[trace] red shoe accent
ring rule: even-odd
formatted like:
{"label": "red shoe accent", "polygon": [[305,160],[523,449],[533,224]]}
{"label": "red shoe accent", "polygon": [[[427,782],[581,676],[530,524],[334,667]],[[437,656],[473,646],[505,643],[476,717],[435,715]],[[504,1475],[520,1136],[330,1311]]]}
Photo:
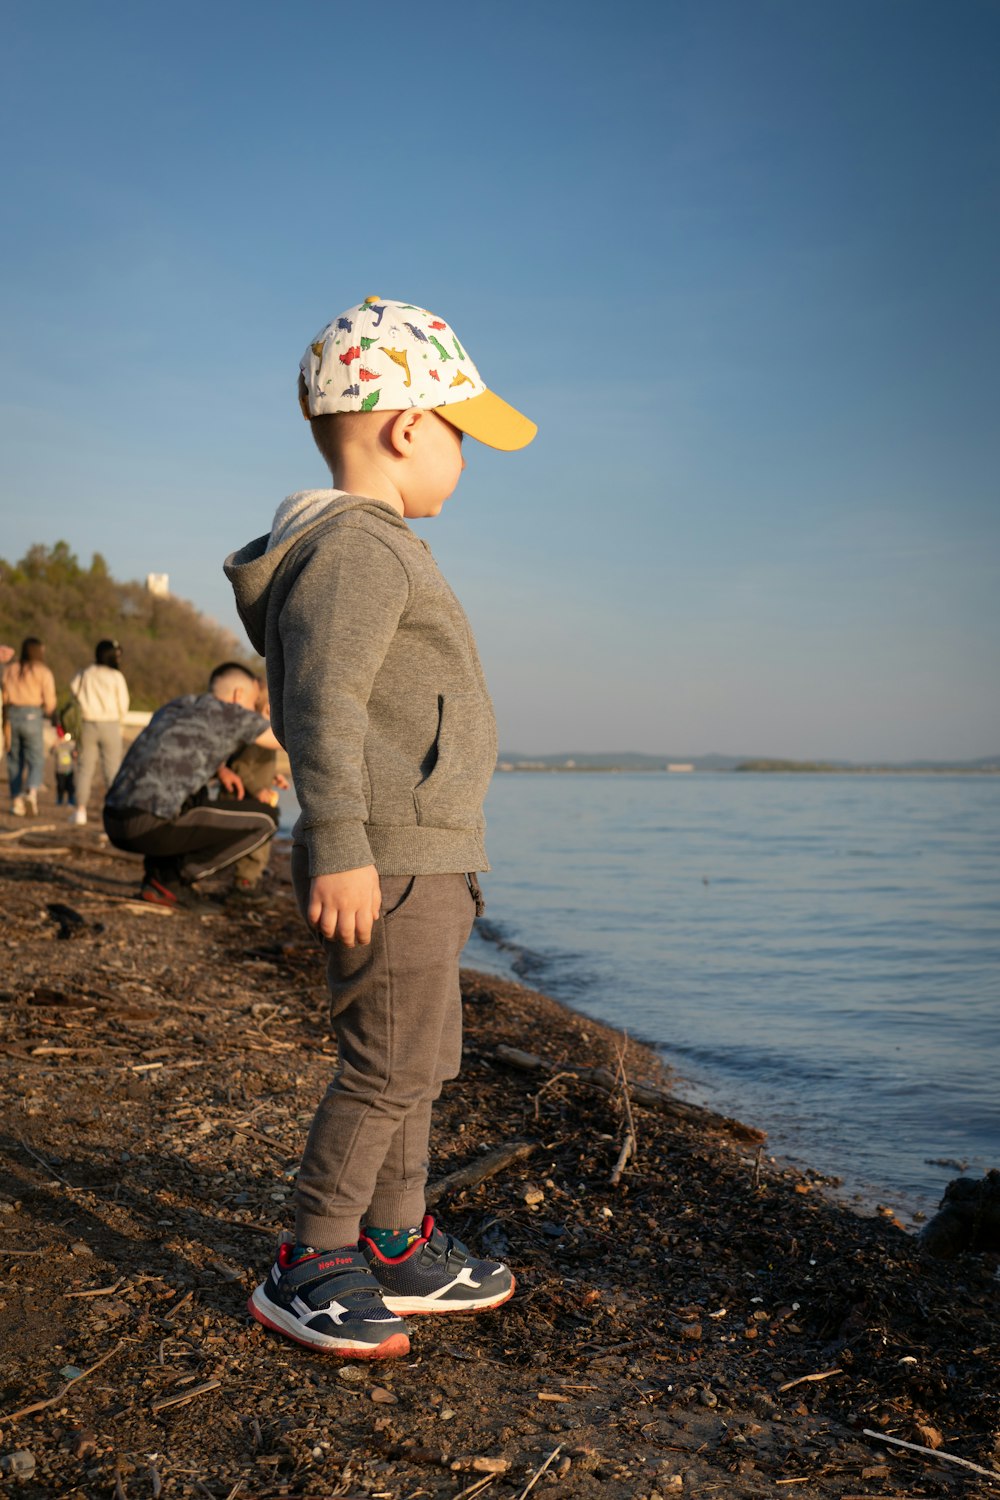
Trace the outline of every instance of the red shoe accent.
{"label": "red shoe accent", "polygon": [[401,1357],[410,1352],[410,1341],[406,1333],[396,1333],[370,1349],[332,1348],[325,1348],[307,1340],[298,1338],[287,1330],[262,1315],[254,1305],[251,1297],[247,1303],[247,1308],[251,1316],[262,1325],[279,1334],[316,1353],[327,1354],[339,1358],[366,1359],[374,1360]]}
{"label": "red shoe accent", "polygon": [[433,1216],[427,1214],[423,1220],[421,1228],[421,1237],[413,1241],[401,1255],[393,1257],[386,1257],[366,1234],[361,1236],[361,1242],[370,1247],[377,1259],[383,1263],[392,1265],[401,1263],[409,1258],[427,1243],[433,1232],[435,1222]]}
{"label": "red shoe accent", "polygon": [[149,877],[143,883],[139,898],[151,903],[176,908],[179,904],[177,896],[154,878]]}

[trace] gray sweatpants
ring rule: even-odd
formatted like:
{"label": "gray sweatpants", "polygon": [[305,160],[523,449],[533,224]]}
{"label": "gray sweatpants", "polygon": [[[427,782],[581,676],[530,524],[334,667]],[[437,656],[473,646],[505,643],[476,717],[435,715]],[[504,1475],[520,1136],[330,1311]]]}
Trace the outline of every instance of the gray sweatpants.
{"label": "gray sweatpants", "polygon": [[118,721],[90,721],[84,720],[81,727],[78,763],[76,773],[76,799],[78,807],[86,809],[99,759],[107,791],[115,778],[122,762],[122,727]]}
{"label": "gray sweatpants", "polygon": [[[431,1110],[444,1082],[460,1070],[462,1019],[458,964],[477,910],[478,890],[464,874],[382,878],[382,910],[368,946],[349,948],[325,941],[332,1022],[339,1055],[337,1070],[314,1116],[300,1167],[295,1197],[297,1239],[316,1248],[330,1249],[356,1242],[361,1222],[389,1228],[419,1224],[424,1214]],[[299,908],[305,915],[309,886],[307,852],[297,845],[293,850],[292,872]]]}

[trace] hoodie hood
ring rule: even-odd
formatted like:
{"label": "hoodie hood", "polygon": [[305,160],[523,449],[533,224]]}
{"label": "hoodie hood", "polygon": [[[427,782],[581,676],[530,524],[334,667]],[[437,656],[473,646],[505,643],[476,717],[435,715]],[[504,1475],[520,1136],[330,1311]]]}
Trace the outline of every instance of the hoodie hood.
{"label": "hoodie hood", "polygon": [[226,558],[224,570],[234,590],[238,613],[253,647],[262,656],[265,649],[265,628],[269,593],[275,574],[292,548],[310,533],[348,510],[366,510],[409,533],[409,527],[395,509],[385,502],[332,489],[300,491],[290,495],[278,506],[270,532],[255,539]]}

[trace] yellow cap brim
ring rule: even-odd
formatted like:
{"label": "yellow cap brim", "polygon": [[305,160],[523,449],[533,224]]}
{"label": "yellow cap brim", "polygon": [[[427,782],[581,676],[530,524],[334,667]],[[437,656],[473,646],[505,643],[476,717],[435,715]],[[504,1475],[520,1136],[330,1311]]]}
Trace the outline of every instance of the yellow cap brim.
{"label": "yellow cap brim", "polygon": [[493,448],[504,451],[514,451],[527,446],[537,434],[537,425],[491,391],[487,390],[478,395],[434,409],[438,415],[465,434]]}

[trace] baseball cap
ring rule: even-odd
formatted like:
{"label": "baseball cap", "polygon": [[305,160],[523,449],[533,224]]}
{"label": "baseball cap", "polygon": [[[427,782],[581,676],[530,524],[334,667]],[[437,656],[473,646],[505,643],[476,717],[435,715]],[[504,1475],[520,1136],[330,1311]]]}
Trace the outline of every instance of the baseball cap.
{"label": "baseball cap", "polygon": [[433,410],[458,429],[490,447],[510,451],[525,447],[537,433],[537,425],[489,389],[448,323],[419,306],[372,296],[327,324],[311,341],[299,366],[306,387],[301,409],[307,419],[329,413],[403,410],[414,407]]}

